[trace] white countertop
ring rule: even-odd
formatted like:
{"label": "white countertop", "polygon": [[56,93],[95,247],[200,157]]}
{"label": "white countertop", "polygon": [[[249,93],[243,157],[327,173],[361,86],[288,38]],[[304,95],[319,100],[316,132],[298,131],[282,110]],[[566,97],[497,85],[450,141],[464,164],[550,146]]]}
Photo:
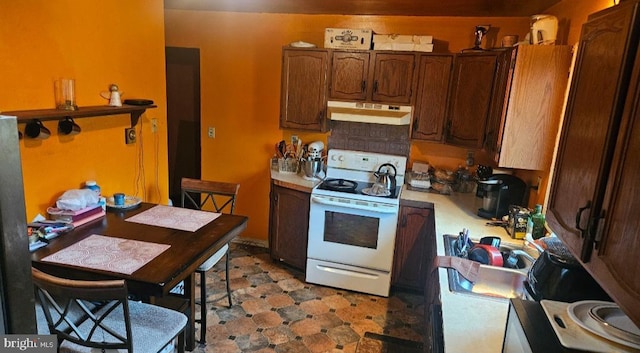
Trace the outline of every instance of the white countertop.
{"label": "white countertop", "polygon": [[[441,295],[445,352],[450,353],[464,353],[468,352],[485,353],[497,353],[501,352],[509,303],[508,299],[492,298],[450,292],[449,287],[447,269],[439,268],[439,275]],[[402,200],[429,202],[434,204],[437,251],[438,255],[445,255],[443,234],[457,234],[464,228],[469,229],[469,236],[473,241],[477,241],[484,236],[499,236],[504,243],[522,244],[520,240],[513,240],[503,227],[486,226],[487,220],[481,218],[476,215],[478,208],[482,207],[482,200],[476,197],[474,193],[455,193],[451,195],[442,195],[408,190],[405,185],[401,195]]]}

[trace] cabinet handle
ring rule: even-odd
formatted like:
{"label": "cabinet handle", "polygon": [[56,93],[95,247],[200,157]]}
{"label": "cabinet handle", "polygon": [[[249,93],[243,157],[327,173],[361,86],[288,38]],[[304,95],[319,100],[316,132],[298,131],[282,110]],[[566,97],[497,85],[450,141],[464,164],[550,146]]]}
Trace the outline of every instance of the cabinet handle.
{"label": "cabinet handle", "polygon": [[590,228],[591,229],[595,231],[595,234],[593,238],[594,245],[597,250],[598,248],[603,236],[605,221],[604,223],[605,214],[606,210],[602,210],[600,215],[598,217],[594,217],[592,220],[592,224]]}
{"label": "cabinet handle", "polygon": [[378,80],[374,81],[373,92],[376,93],[377,93],[378,89],[378,81],[376,81]]}
{"label": "cabinet handle", "polygon": [[581,237],[584,237],[586,231],[588,230],[585,228],[581,228],[580,226],[582,213],[587,209],[591,208],[591,200],[589,200],[584,207],[580,207],[576,215],[576,226],[575,224],[576,229],[580,230],[581,232]]}
{"label": "cabinet handle", "polygon": [[363,80],[361,82],[361,92],[365,92],[366,90],[366,82],[367,81]]}

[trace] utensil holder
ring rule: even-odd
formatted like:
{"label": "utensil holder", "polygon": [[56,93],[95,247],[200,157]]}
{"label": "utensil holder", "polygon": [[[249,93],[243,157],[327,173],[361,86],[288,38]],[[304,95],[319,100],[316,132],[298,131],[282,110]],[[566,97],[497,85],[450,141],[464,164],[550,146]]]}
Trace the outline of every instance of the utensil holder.
{"label": "utensil holder", "polygon": [[280,173],[293,174],[297,174],[299,170],[299,161],[296,159],[291,159],[279,158],[278,161],[278,169]]}

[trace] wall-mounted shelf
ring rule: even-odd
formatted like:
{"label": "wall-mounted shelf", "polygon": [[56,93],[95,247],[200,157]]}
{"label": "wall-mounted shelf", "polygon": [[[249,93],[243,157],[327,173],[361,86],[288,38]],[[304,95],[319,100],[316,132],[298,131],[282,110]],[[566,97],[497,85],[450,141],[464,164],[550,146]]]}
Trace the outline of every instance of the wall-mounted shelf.
{"label": "wall-mounted shelf", "polygon": [[0,112],[0,114],[10,116],[17,116],[17,123],[27,123],[36,119],[42,121],[57,120],[61,120],[67,117],[76,118],[103,116],[122,114],[130,114],[131,118],[131,128],[136,125],[140,116],[144,113],[146,109],[158,107],[155,105],[128,105],[124,104],[120,107],[106,106],[89,106],[79,107],[79,109],[74,111],[51,109],[26,110],[20,111],[6,111]]}

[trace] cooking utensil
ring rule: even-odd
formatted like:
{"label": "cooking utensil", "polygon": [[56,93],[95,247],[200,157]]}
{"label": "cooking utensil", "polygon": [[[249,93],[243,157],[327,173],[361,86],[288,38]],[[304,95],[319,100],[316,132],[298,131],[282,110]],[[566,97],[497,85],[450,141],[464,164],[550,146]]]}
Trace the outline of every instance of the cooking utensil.
{"label": "cooking utensil", "polygon": [[501,243],[501,238],[496,236],[485,236],[480,239],[479,243],[489,245],[494,247],[499,248]]}
{"label": "cooking utensil", "polygon": [[589,316],[595,320],[601,327],[604,331],[623,340],[640,345],[640,330],[620,308],[617,304],[613,303],[608,304],[596,305],[589,310]]}
{"label": "cooking utensil", "polygon": [[590,310],[596,306],[601,305],[607,305],[612,303],[610,302],[599,301],[593,300],[585,300],[581,301],[578,301],[571,304],[567,307],[567,312],[572,321],[581,327],[597,336],[601,337],[628,347],[640,349],[640,344],[638,344],[624,340],[612,335],[601,327],[589,314]]}
{"label": "cooking utensil", "polygon": [[281,158],[286,158],[287,153],[287,149],[286,142],[283,140],[281,140],[277,145],[277,149],[279,152],[279,156],[280,154]]}
{"label": "cooking utensil", "polygon": [[[385,163],[379,167],[378,171],[374,172],[374,176],[377,178],[375,184],[379,184],[383,185],[391,196],[395,192],[396,186],[396,179],[397,171],[394,165],[389,163]],[[393,174],[389,173],[389,168],[393,169]],[[386,168],[386,171],[383,171],[383,168]]]}
{"label": "cooking utensil", "polygon": [[470,260],[478,262],[482,264],[501,267],[503,266],[503,258],[498,248],[485,244],[476,244],[469,252],[468,257]]}

